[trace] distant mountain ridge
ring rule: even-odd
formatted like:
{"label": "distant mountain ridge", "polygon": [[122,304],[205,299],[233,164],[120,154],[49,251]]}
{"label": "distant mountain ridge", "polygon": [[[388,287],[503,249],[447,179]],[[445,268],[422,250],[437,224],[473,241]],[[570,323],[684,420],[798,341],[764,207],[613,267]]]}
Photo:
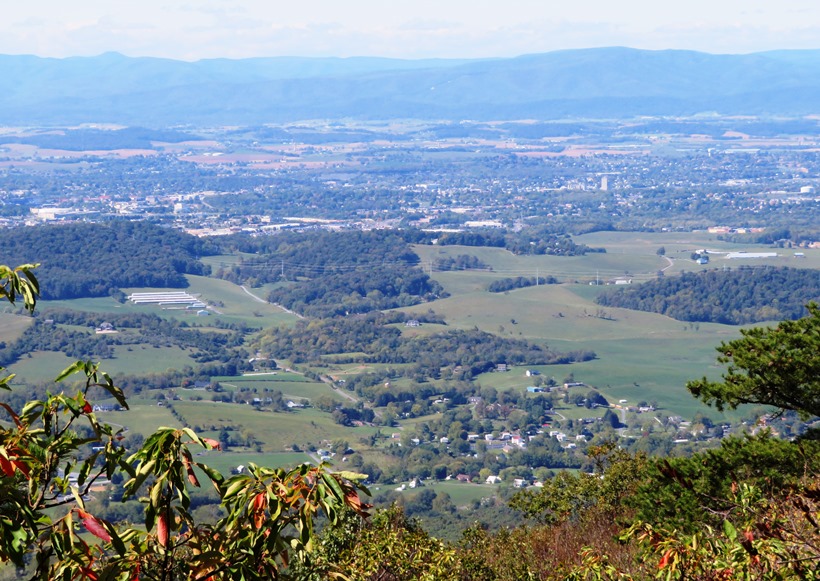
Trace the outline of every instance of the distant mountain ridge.
{"label": "distant mountain ridge", "polygon": [[413,118],[450,120],[594,118],[621,118],[639,115],[692,115],[700,113],[801,116],[820,112],[820,50],[775,51],[742,55],[720,55],[680,50],[650,51],[618,47],[561,51],[501,59],[465,60],[404,60],[380,58],[310,58],[288,57],[233,60],[217,59],[188,62],[154,58],[130,58],[117,53],[61,59],[0,55],[0,125],[37,125],[87,123],[117,123],[155,127],[182,124],[259,124],[314,119],[362,118],[367,119]]}

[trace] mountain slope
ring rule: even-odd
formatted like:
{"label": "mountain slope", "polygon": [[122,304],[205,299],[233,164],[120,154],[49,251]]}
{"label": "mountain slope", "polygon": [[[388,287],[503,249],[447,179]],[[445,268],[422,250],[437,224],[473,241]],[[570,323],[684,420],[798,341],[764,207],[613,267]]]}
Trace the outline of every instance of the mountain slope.
{"label": "mountain slope", "polygon": [[716,55],[687,51],[645,51],[623,47],[562,51],[507,59],[410,61],[371,58],[337,59],[288,58],[231,60],[215,59],[192,63],[152,58],[130,58],[112,52],[98,57],[47,59],[29,56],[0,56],[0,123],[15,125],[106,122],[159,126],[178,123],[255,124],[317,118],[389,118],[488,119],[590,117],[627,117],[635,115],[687,115],[706,111],[733,114],[801,115],[820,112],[820,51],[778,51],[745,55]]}

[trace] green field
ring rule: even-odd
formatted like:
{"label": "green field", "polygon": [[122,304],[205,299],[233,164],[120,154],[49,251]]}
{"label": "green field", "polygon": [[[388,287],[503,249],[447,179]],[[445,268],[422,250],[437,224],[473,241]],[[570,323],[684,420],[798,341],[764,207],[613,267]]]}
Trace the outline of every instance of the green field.
{"label": "green field", "polygon": [[0,338],[8,344],[18,339],[33,322],[31,317],[24,315],[18,315],[4,312],[0,314]]}
{"label": "green field", "polygon": [[[410,496],[416,494],[426,489],[430,489],[438,493],[445,492],[450,496],[452,501],[458,508],[469,505],[472,501],[496,496],[498,489],[498,485],[490,485],[482,483],[467,483],[453,480],[447,481],[440,481],[426,480],[423,487],[414,489],[408,488],[400,492],[404,495]],[[391,486],[381,486],[377,489],[371,489],[375,498],[389,491],[396,490],[400,486],[395,485]]]}
{"label": "green field", "polygon": [[[190,351],[174,347],[155,348],[149,345],[134,345],[128,346],[114,346],[115,358],[94,361],[101,363],[100,369],[112,375],[119,373],[135,375],[165,371],[169,369],[179,369],[195,363],[189,356]],[[52,380],[75,360],[60,352],[46,351],[38,351],[24,356],[18,361],[8,366],[9,370],[23,379],[33,382],[43,382]]]}
{"label": "green field", "polygon": [[170,427],[177,428],[181,427],[180,423],[173,417],[170,410],[166,407],[157,405],[157,403],[136,403],[132,401],[129,405],[129,410],[118,412],[106,412],[100,414],[100,419],[111,424],[119,424],[127,427],[129,431],[148,436],[160,427]]}
{"label": "green field", "polygon": [[20,380],[26,380],[30,382],[45,382],[52,381],[67,367],[76,361],[59,352],[35,352],[23,356],[20,360],[8,366],[8,370],[17,375]]}
{"label": "green field", "polygon": [[227,321],[242,322],[252,326],[267,327],[294,323],[299,319],[295,315],[288,313],[264,300],[264,292],[257,289],[250,289],[244,290],[239,286],[227,281],[207,277],[187,275],[190,285],[188,292],[201,295],[203,299],[209,302],[219,301],[224,304],[213,307],[219,317]]}
{"label": "green field", "polygon": [[219,430],[226,427],[249,432],[258,440],[264,443],[262,447],[264,452],[282,452],[290,449],[293,443],[303,447],[310,443],[320,447],[322,441],[338,439],[352,439],[362,436],[368,436],[376,432],[377,428],[366,427],[356,428],[348,428],[335,423],[330,414],[311,408],[304,409],[297,412],[286,412],[278,413],[258,411],[249,405],[203,402],[190,402],[180,401],[174,403],[174,407],[190,425],[202,431]]}
{"label": "green field", "polygon": [[[256,327],[265,327],[294,323],[298,317],[264,301],[264,292],[257,289],[245,291],[239,286],[227,281],[200,276],[186,275],[190,285],[185,291],[195,295],[199,295],[204,302],[212,304],[211,317],[217,317],[226,322],[240,322]],[[66,300],[57,300],[41,301],[40,308],[61,308],[98,313],[120,314],[129,313],[151,313],[166,317],[180,318],[195,324],[207,325],[208,317],[197,317],[195,313],[184,309],[166,309],[151,305],[135,305],[127,301],[122,304],[110,297],[100,297]],[[122,290],[127,294],[134,292],[151,292],[180,289],[145,288],[128,288]]]}
{"label": "green field", "polygon": [[261,375],[247,375],[239,377],[216,377],[211,379],[219,382],[224,388],[234,390],[248,390],[261,393],[266,390],[282,391],[284,398],[299,398],[312,399],[324,395],[329,396],[339,401],[348,401],[329,385],[325,383],[312,381],[298,374],[290,373],[278,374],[274,376],[269,374]]}
{"label": "green field", "polygon": [[413,250],[420,256],[423,266],[440,257],[454,257],[462,254],[475,256],[490,266],[493,271],[464,271],[434,272],[434,278],[443,284],[448,293],[458,294],[485,289],[490,282],[503,278],[516,277],[554,276],[561,282],[573,281],[590,282],[598,277],[603,280],[628,276],[639,280],[654,277],[658,271],[668,264],[663,258],[656,255],[654,249],[650,252],[638,252],[618,254],[604,253],[592,253],[581,256],[515,255],[504,249],[460,246],[437,246],[415,245]]}
{"label": "green field", "polygon": [[[820,249],[804,249],[774,248],[768,245],[739,244],[718,240],[717,235],[706,232],[662,232],[658,233],[612,232],[597,232],[573,238],[578,243],[607,248],[608,254],[619,255],[630,255],[639,253],[654,254],[662,245],[666,251],[666,257],[672,259],[674,266],[667,270],[666,274],[676,274],[683,270],[690,272],[708,268],[738,267],[742,265],[757,266],[786,266],[796,268],[820,268]],[[725,259],[724,252],[775,252],[779,255],[775,258],[755,259]],[[701,266],[690,259],[691,253],[703,249],[710,251],[710,264]],[[804,257],[795,256],[796,251],[803,253]]]}
{"label": "green field", "polygon": [[[688,416],[709,409],[697,402],[685,389],[686,381],[704,376],[717,377],[721,371],[715,361],[717,344],[739,337],[739,327],[706,323],[691,325],[659,314],[597,306],[593,298],[606,287],[586,284],[545,285],[514,290],[504,293],[489,293],[484,289],[496,274],[477,271],[432,273],[452,294],[449,298],[404,309],[408,313],[422,313],[431,308],[444,317],[450,328],[476,328],[505,337],[525,339],[546,344],[559,351],[592,350],[598,355],[596,360],[577,364],[535,367],[560,382],[571,372],[578,380],[600,389],[609,400],[656,400],[670,413]],[[639,274],[640,261],[653,261],[653,268],[668,261],[654,254],[659,246],[664,245],[668,254],[688,252],[703,247],[713,248],[719,246],[704,236],[691,239],[683,235],[627,235],[623,233],[603,233],[583,242],[593,246],[612,244],[616,251],[604,255],[592,254],[581,257],[514,257],[504,250],[461,247],[443,247],[450,254],[474,254],[495,268],[501,258],[513,264],[541,264],[541,275],[598,270],[601,277],[618,271],[614,265],[621,263],[620,273]],[[507,373],[486,373],[477,380],[482,384],[502,388],[513,387],[522,389],[532,383],[521,368]],[[443,249],[418,246],[430,256]],[[420,329],[438,330],[439,326],[424,325]],[[722,244],[721,249],[734,250],[732,245]],[[547,266],[562,264],[550,271]],[[582,267],[586,260],[591,266]]]}
{"label": "green field", "polygon": [[251,463],[261,466],[273,468],[289,468],[305,462],[313,462],[308,454],[291,452],[275,453],[235,452],[230,451],[224,452],[211,450],[196,453],[195,461],[204,463],[208,466],[217,470],[226,477],[230,475],[232,471],[240,465],[247,466]]}

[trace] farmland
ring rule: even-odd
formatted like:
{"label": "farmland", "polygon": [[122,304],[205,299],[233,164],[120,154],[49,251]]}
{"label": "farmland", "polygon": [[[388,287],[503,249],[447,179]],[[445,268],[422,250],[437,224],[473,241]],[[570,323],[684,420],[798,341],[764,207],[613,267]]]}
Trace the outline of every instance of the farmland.
{"label": "farmland", "polygon": [[[421,264],[448,293],[447,297],[397,310],[422,320],[432,310],[440,321],[412,326],[392,322],[406,339],[419,339],[456,330],[480,330],[504,338],[530,341],[560,352],[591,350],[598,356],[589,361],[552,365],[517,366],[505,372],[486,372],[471,378],[473,394],[485,388],[518,395],[522,403],[538,396],[525,391],[537,380],[560,384],[569,379],[582,385],[548,395],[555,407],[543,421],[560,425],[589,425],[597,433],[607,408],[591,408],[577,402],[595,389],[611,403],[622,402],[624,408],[650,401],[658,410],[644,416],[626,409],[615,412],[626,422],[624,437],[634,429],[657,429],[672,438],[661,419],[671,415],[691,418],[703,413],[717,421],[724,416],[694,400],[684,387],[687,381],[704,375],[718,377],[714,347],[739,335],[739,327],[708,323],[684,323],[659,314],[599,306],[594,298],[616,280],[639,282],[688,270],[719,268],[737,263],[721,258],[721,252],[761,250],[758,246],[725,243],[706,233],[640,233],[604,232],[576,237],[577,242],[607,250],[579,256],[517,255],[498,247],[414,245]],[[389,374],[376,388],[411,394],[423,382],[434,394],[453,389],[447,378],[414,376],[415,363],[386,364],[369,361],[367,352],[329,353],[300,366],[267,353],[280,367],[232,375],[211,375],[208,387],[187,385],[145,390],[132,400],[132,410],[107,414],[104,419],[145,436],[158,426],[188,425],[226,444],[225,453],[208,453],[206,461],[224,472],[251,462],[277,466],[317,460],[315,450],[346,441],[354,451],[355,469],[381,470],[381,483],[404,479],[415,472],[430,474],[424,463],[408,465],[399,442],[429,431],[429,425],[439,431],[421,456],[465,470],[459,456],[437,441],[457,414],[473,416],[473,406],[453,406],[435,395],[413,412],[406,401],[378,407],[350,385],[361,375]],[[44,310],[53,307],[106,315],[151,313],[204,332],[229,335],[237,328],[245,329],[245,347],[256,344],[256,329],[294,328],[300,318],[266,302],[262,298],[276,283],[253,289],[206,276],[187,275],[188,291],[209,305],[209,316],[196,316],[189,310],[118,302],[112,297],[42,302]],[[107,372],[134,375],[195,369],[200,349],[157,344],[157,336],[141,337],[140,328],[123,328],[128,344],[113,345],[112,356],[101,361]],[[45,382],[56,376],[71,360],[55,351],[34,351],[9,367],[22,381]],[[447,481],[436,484],[435,489],[448,492],[457,506],[467,505],[497,492],[497,487]],[[555,277],[558,282],[493,293],[486,291],[489,282],[514,277]],[[760,259],[753,264],[785,264],[808,267],[820,265],[820,253],[808,248],[801,258],[783,251],[777,259]],[[348,409],[374,409],[373,422],[353,425],[326,411],[329,402]],[[473,256],[487,266],[483,269],[438,271],[430,266],[439,259]],[[7,337],[19,337],[30,324],[30,319],[6,313],[0,321]],[[271,411],[263,402],[276,392],[281,401],[309,405],[285,411]],[[480,426],[497,434],[510,429],[505,417],[485,418]],[[695,265],[689,254],[706,247],[714,254],[709,265]],[[75,333],[94,334],[89,328],[67,322],[56,326]],[[209,257],[211,266],[228,265],[240,255]],[[728,413],[724,418],[737,422],[740,413]],[[310,406],[321,398],[323,409]],[[123,289],[128,292],[162,289]],[[246,405],[257,398],[261,404]]]}

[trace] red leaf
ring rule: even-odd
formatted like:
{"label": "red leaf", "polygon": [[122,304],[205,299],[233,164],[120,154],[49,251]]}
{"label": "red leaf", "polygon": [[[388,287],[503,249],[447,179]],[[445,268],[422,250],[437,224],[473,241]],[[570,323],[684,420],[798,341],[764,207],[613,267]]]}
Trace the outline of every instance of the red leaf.
{"label": "red leaf", "polygon": [[263,527],[265,519],[264,511],[268,504],[267,494],[260,492],[254,497],[253,504],[253,512],[254,510],[253,518],[254,526],[257,530]]}
{"label": "red leaf", "polygon": [[19,419],[19,417],[8,404],[4,403],[0,403],[0,407],[4,408],[11,416],[13,420],[18,428],[23,428],[22,424]]}
{"label": "red leaf", "polygon": [[94,572],[87,568],[83,567],[80,570],[80,571],[84,578],[90,579],[90,580],[94,581],[98,581],[98,577]]}
{"label": "red leaf", "polygon": [[13,464],[4,456],[0,454],[0,468],[4,472],[6,476],[10,478],[14,476],[15,468]]}
{"label": "red leaf", "polygon": [[193,469],[190,464],[186,463],[186,467],[187,475],[189,482],[194,486],[199,487],[200,484],[195,474]]}
{"label": "red leaf", "polygon": [[27,464],[20,460],[12,460],[13,466],[20,470],[28,479],[30,476],[30,470]]}
{"label": "red leaf", "polygon": [[166,512],[163,511],[160,515],[157,521],[157,534],[158,540],[161,546],[166,547],[168,542],[169,531],[168,526],[168,518]]}
{"label": "red leaf", "polygon": [[202,438],[203,442],[205,442],[210,448],[218,450],[222,450],[220,443],[218,441],[211,438]]}
{"label": "red leaf", "polygon": [[105,542],[111,542],[111,536],[105,528],[100,520],[93,516],[85,512],[82,523],[89,532]]}
{"label": "red leaf", "polygon": [[345,492],[345,504],[346,504],[360,514],[363,509],[362,505],[361,500],[355,490],[350,489]]}
{"label": "red leaf", "polygon": [[660,561],[658,567],[659,569],[663,569],[668,564],[673,552],[672,550],[668,550],[663,556]]}
{"label": "red leaf", "polygon": [[92,413],[93,409],[90,403],[86,402],[82,409],[83,412],[87,414]]}

